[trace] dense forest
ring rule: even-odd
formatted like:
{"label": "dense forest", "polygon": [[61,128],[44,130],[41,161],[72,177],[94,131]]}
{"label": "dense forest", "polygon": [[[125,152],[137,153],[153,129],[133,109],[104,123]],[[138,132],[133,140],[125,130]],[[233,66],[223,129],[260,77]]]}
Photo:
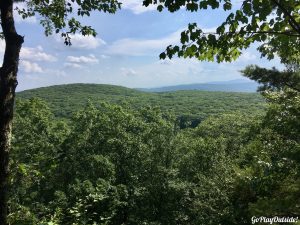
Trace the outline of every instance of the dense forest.
{"label": "dense forest", "polygon": [[[80,96],[86,88],[85,84],[45,88],[19,93],[16,108],[11,165],[12,173],[11,182],[9,222],[13,225],[52,224],[79,225],[83,224],[130,225],[170,225],[175,224],[194,225],[198,224],[217,225],[251,224],[254,218],[280,216],[296,217],[300,214],[299,141],[300,122],[299,118],[300,108],[299,93],[289,89],[279,92],[264,92],[263,97],[253,94],[201,92],[180,92],[156,94],[145,93],[119,87],[88,85],[90,102],[85,100]],[[177,120],[182,112],[177,105],[189,114],[198,109],[198,115],[206,115],[197,127],[181,127]],[[97,94],[108,103],[102,103],[96,98]],[[211,111],[207,110],[206,104],[212,107]],[[167,110],[171,106],[175,107],[173,111]],[[120,104],[126,99],[129,103]],[[73,87],[76,91],[77,95],[72,92]],[[62,100],[67,95],[69,100]],[[62,96],[61,88],[66,94]],[[30,98],[34,95],[41,98]]]}
{"label": "dense forest", "polygon": [[[300,36],[300,0],[173,0],[142,0],[140,7],[150,7],[159,11],[194,13],[201,11],[198,23],[190,21],[175,42],[169,43],[158,58],[171,61],[175,57],[204,61],[229,62],[236,60],[252,46],[257,49],[261,57],[269,60],[276,59],[275,64],[283,69],[270,68],[262,62],[256,63],[264,66],[249,65],[240,72],[248,78],[259,83],[258,94],[184,91],[161,93],[147,93],[120,87],[77,84],[53,87],[15,93],[19,80],[17,75],[22,66],[22,45],[26,38],[18,33],[26,29],[25,23],[15,26],[20,19],[34,19],[43,27],[45,36],[59,35],[66,46],[74,45],[74,35],[96,37],[97,33],[95,26],[100,20],[87,18],[99,13],[116,13],[124,4],[116,0],[23,0],[0,0],[0,31],[2,62],[0,69],[0,225],[197,225],[300,224]],[[112,30],[119,33],[112,22],[102,27],[104,33]],[[43,55],[37,53],[37,59],[31,65],[41,73],[45,71],[36,63]],[[118,43],[126,39],[113,33],[114,38],[107,42]],[[33,26],[28,40],[35,41],[34,33],[42,31]],[[142,25],[152,33],[152,19]],[[137,37],[126,38],[127,41],[142,38],[143,30],[138,30]],[[171,27],[170,23],[157,23],[162,29]],[[207,22],[214,16],[217,20],[209,26]],[[84,63],[81,57],[69,62]],[[123,28],[132,25],[125,18]],[[94,51],[110,55],[113,49],[106,51]],[[151,49],[152,39],[144,44]],[[138,45],[144,45],[137,41],[129,50]],[[38,44],[30,41],[29,47]],[[29,60],[35,55],[30,52]],[[99,42],[107,43],[99,37]],[[225,13],[223,18],[219,12]]]}
{"label": "dense forest", "polygon": [[209,116],[235,112],[237,111],[248,114],[250,111],[252,116],[260,114],[265,110],[265,100],[257,93],[240,93],[197,91],[191,91],[191,90],[171,92],[157,93],[144,92],[119,86],[95,84],[70,84],[68,85],[60,85],[24,91],[17,94],[19,99],[29,99],[35,97],[43,99],[48,105],[56,117],[68,119],[74,113],[84,107],[87,103],[87,99],[92,103],[96,104],[104,101],[104,102],[121,105],[129,105],[136,109],[147,106],[158,107],[164,112],[171,112],[175,115],[180,124],[181,128],[188,126],[195,127],[203,120]]}

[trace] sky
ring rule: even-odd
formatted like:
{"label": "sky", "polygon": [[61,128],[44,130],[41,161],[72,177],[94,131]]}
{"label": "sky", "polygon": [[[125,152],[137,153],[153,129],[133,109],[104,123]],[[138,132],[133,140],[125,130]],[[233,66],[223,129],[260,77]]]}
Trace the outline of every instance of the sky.
{"label": "sky", "polygon": [[[237,61],[230,63],[221,63],[203,62],[192,59],[175,58],[171,60],[159,60],[159,55],[168,45],[179,43],[181,31],[185,29],[189,23],[196,22],[201,29],[212,31],[223,21],[227,14],[221,10],[212,10],[200,11],[193,13],[183,10],[173,13],[167,11],[157,12],[155,7],[144,7],[141,0],[122,0],[122,9],[115,14],[109,14],[93,12],[89,18],[84,18],[82,22],[91,26],[97,30],[97,37],[85,36],[77,34],[72,36],[72,46],[65,46],[60,35],[45,36],[43,28],[40,24],[38,15],[24,20],[15,13],[17,32],[26,38],[20,56],[20,66],[18,75],[19,83],[17,91],[53,85],[73,83],[95,83],[119,85],[134,88],[146,88],[185,84],[242,79],[240,72],[246,65],[255,64],[266,67],[281,66],[278,59],[270,61],[262,59],[254,46],[244,51],[242,55]],[[0,60],[2,60],[5,44],[0,39]],[[235,7],[239,7],[240,0],[236,0]]]}

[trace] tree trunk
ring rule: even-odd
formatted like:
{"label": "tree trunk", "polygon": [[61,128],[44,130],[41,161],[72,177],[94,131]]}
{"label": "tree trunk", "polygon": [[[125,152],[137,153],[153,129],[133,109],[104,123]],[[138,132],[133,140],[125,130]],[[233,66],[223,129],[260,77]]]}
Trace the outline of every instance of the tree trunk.
{"label": "tree trunk", "polygon": [[11,137],[13,113],[15,96],[15,91],[17,84],[17,76],[19,56],[21,46],[24,40],[23,37],[17,34],[14,24],[13,13],[13,0],[0,0],[1,22],[2,29],[6,45],[2,67],[0,69],[0,225],[7,225],[8,205],[8,187],[9,165],[9,153],[11,146]]}

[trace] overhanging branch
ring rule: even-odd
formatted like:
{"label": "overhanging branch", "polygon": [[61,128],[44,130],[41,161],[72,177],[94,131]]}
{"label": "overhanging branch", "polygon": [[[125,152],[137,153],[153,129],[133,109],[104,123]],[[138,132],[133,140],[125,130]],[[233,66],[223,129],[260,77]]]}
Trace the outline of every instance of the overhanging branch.
{"label": "overhanging branch", "polygon": [[[243,32],[238,31],[236,32],[225,32],[225,34],[247,34],[251,35],[256,34],[266,34],[279,35],[283,35],[295,37],[300,37],[300,32],[299,34],[288,31],[283,32],[271,31],[263,31],[247,32],[243,31]],[[215,35],[219,33],[214,32],[203,32],[203,34],[213,34]]]}
{"label": "overhanging branch", "polygon": [[291,27],[300,35],[300,25],[285,7],[276,0],[271,0],[274,4],[278,6],[278,8],[280,8],[284,14],[288,19],[288,21]]}

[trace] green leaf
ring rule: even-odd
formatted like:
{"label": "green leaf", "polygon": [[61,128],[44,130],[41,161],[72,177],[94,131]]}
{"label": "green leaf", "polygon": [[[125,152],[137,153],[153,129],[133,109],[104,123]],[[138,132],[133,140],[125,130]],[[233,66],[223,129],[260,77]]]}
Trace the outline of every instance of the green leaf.
{"label": "green leaf", "polygon": [[158,5],[157,8],[157,9],[160,13],[163,9],[163,5]]}

